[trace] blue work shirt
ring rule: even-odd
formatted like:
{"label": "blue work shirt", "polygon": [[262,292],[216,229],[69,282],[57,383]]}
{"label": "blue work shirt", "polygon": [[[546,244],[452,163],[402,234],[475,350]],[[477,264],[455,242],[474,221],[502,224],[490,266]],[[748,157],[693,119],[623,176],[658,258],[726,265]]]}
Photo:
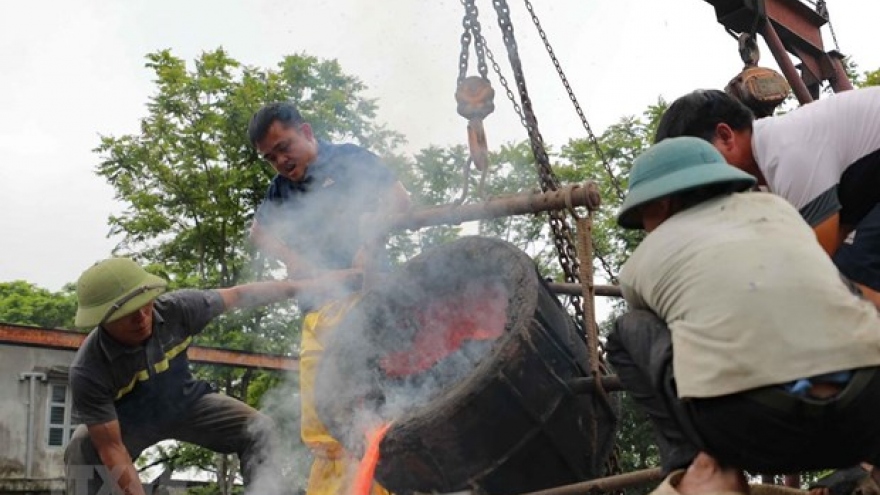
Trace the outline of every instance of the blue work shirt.
{"label": "blue work shirt", "polygon": [[256,211],[256,221],[314,268],[322,270],[344,269],[350,267],[363,241],[359,226],[361,214],[374,212],[397,180],[395,175],[376,155],[361,147],[351,144],[333,144],[318,140],[318,155],[308,167],[303,181],[295,182],[281,175],[274,176],[263,201]]}

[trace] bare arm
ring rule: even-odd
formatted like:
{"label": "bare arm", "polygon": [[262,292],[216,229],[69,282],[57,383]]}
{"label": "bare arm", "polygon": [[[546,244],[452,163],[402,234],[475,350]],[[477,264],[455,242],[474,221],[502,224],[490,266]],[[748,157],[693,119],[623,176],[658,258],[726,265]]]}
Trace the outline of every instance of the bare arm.
{"label": "bare arm", "polygon": [[840,224],[839,213],[835,213],[814,227],[813,229],[820,244],[829,256],[833,255],[841,245],[847,234],[849,229],[842,228]]}
{"label": "bare arm", "polygon": [[[842,244],[847,235],[852,231],[851,226],[841,225],[839,219],[839,214],[836,213],[814,227],[814,231],[820,244],[829,256],[833,256]],[[853,282],[861,291],[864,298],[870,301],[880,309],[880,292],[860,283]]]}
{"label": "bare arm", "polygon": [[287,269],[288,276],[292,278],[303,278],[308,277],[314,274],[300,256],[290,249],[283,243],[258,223],[255,220],[250,231],[250,240],[260,251],[273,258],[283,263]]}
{"label": "bare arm", "polygon": [[122,440],[120,426],[117,419],[109,422],[88,426],[89,436],[102,462],[110,474],[107,481],[114,481],[123,491],[127,495],[146,495],[131,458]]}
{"label": "bare arm", "polygon": [[225,310],[262,306],[294,297],[304,290],[312,292],[319,292],[323,290],[331,291],[343,284],[359,285],[362,279],[362,271],[350,269],[330,272],[318,278],[306,280],[277,280],[251,283],[218,290],[224,302]]}

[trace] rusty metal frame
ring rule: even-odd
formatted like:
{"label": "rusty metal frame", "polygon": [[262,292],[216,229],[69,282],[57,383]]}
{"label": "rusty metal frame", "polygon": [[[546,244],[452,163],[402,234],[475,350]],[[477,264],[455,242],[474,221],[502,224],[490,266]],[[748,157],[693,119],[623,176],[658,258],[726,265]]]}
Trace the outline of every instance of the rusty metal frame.
{"label": "rusty metal frame", "polygon": [[[854,88],[847,77],[843,62],[844,56],[836,50],[826,51],[820,29],[829,21],[799,0],[704,0],[715,8],[716,18],[726,29],[737,32],[750,32],[754,28],[762,35],[801,105],[818,99],[821,83],[827,79],[836,93]],[[799,58],[801,63],[796,66],[789,55]]]}
{"label": "rusty metal frame", "polygon": [[[190,361],[196,363],[276,371],[299,371],[299,361],[296,357],[231,350],[192,345],[186,350]],[[6,345],[36,347],[72,351],[77,351],[87,334],[68,330],[58,329],[51,329],[29,326],[0,323],[0,345]]]}

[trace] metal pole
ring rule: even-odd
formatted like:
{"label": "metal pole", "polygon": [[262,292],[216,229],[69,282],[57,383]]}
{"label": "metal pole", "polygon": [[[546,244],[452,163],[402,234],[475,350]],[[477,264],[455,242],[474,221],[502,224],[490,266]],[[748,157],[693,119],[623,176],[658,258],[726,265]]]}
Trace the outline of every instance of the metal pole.
{"label": "metal pole", "polygon": [[29,384],[27,407],[26,454],[25,469],[25,479],[32,479],[33,464],[35,428],[34,424],[36,387],[36,380],[38,379],[42,381],[46,380],[46,374],[38,372],[26,372],[20,374],[20,381],[28,380]]}
{"label": "metal pole", "polygon": [[813,99],[803,80],[798,73],[774,27],[769,19],[765,19],[763,26],[762,33],[765,40],[790,85],[800,104],[803,105],[812,102]]}
{"label": "metal pole", "polygon": [[[582,291],[580,284],[572,283],[564,283],[550,282],[548,285],[550,290],[558,294],[571,295],[581,295]],[[619,286],[611,285],[594,285],[595,295],[611,297],[622,297],[621,291]]]}
{"label": "metal pole", "polygon": [[832,88],[835,93],[852,90],[853,86],[847,74],[843,64],[844,56],[835,50],[827,53],[832,69],[833,77],[830,78]]}
{"label": "metal pole", "polygon": [[597,210],[600,204],[600,196],[596,185],[590,182],[583,184],[565,186],[554,191],[526,193],[499,197],[480,203],[457,205],[445,205],[420,209],[404,214],[393,215],[384,219],[373,215],[364,215],[361,222],[361,232],[368,238],[384,235],[385,232],[408,229],[413,230],[428,226],[443,225],[455,225],[470,221],[503,217],[513,215],[528,214],[579,207],[586,207],[591,210]]}
{"label": "metal pole", "polygon": [[654,468],[600,478],[593,480],[529,493],[523,495],[588,495],[597,492],[607,492],[614,491],[636,486],[643,485],[663,480],[663,476],[660,468]]}

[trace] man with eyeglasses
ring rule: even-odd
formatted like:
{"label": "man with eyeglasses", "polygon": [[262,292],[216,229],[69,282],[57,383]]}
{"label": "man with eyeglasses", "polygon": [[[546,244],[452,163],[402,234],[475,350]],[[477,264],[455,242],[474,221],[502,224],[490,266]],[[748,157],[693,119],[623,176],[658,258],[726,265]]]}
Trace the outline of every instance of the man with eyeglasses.
{"label": "man with eyeglasses", "polygon": [[214,290],[180,290],[168,292],[165,280],[148,272],[129,258],[111,258],[102,261],[84,271],[77,283],[76,326],[93,328],[78,350],[70,368],[69,377],[74,409],[82,424],[75,430],[64,452],[68,495],[91,495],[122,492],[128,495],[143,495],[145,491],[133,462],[145,449],[161,441],[172,439],[196,444],[216,452],[238,455],[245,484],[253,481],[258,469],[270,456],[271,420],[243,402],[213,391],[209,383],[194,379],[190,371],[187,350],[193,339],[217,316],[232,309],[260,306],[288,299],[305,290],[320,290],[322,284],[334,285],[342,278],[360,277],[355,271],[337,274],[323,281],[297,282],[287,280],[258,282]]}
{"label": "man with eyeglasses", "polygon": [[[369,265],[375,269],[388,265],[381,246],[366,247],[367,239],[359,221],[363,213],[386,214],[406,211],[410,206],[409,194],[390,169],[372,152],[353,144],[333,144],[318,138],[295,106],[288,102],[267,104],[254,114],[248,128],[248,137],[260,156],[270,164],[276,173],[262,202],[258,208],[251,231],[251,239],[262,252],[282,262],[291,278],[311,277],[322,272]],[[324,341],[345,313],[357,300],[358,287],[339,286],[337,292],[331,296],[303,293],[297,299],[304,316],[300,358],[301,435],[315,456],[306,490],[308,495],[348,495],[350,477],[356,461],[329,433],[315,412],[314,381]]]}
{"label": "man with eyeglasses", "polygon": [[[677,136],[695,136],[711,142],[730,163],[755,177],[758,183],[795,206],[814,230],[820,243],[844,275],[858,284],[867,298],[880,306],[880,222],[880,90],[880,86],[843,92],[821,99],[784,114],[755,120],[751,111],[736,99],[719,90],[698,90],[678,98],[661,117],[654,142]],[[850,243],[847,239],[854,232]]]}

